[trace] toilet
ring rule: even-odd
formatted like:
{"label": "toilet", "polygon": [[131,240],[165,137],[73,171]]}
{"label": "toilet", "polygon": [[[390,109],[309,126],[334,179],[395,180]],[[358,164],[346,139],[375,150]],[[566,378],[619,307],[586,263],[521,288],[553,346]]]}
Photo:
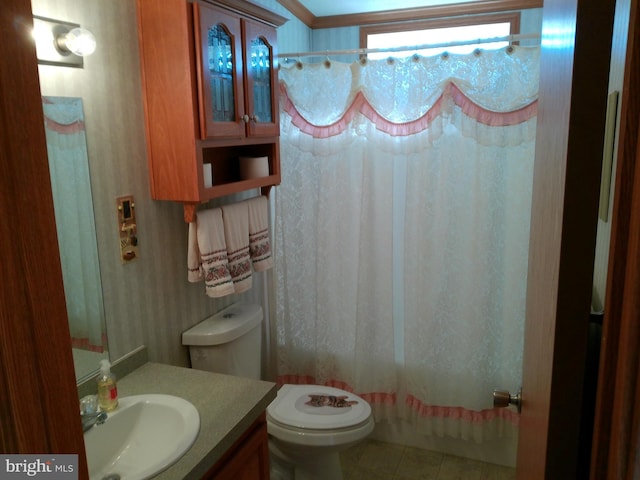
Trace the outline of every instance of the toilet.
{"label": "toilet", "polygon": [[[362,398],[352,393],[336,388],[317,385],[297,385],[285,384],[278,391],[277,396],[268,407],[266,412],[272,480],[339,480],[343,478],[340,463],[339,452],[360,442],[373,431],[374,423],[370,405]],[[204,320],[182,334],[182,344],[189,347],[192,368],[256,379],[260,379],[261,365],[261,327],[263,316],[262,307],[258,305],[238,303]]]}

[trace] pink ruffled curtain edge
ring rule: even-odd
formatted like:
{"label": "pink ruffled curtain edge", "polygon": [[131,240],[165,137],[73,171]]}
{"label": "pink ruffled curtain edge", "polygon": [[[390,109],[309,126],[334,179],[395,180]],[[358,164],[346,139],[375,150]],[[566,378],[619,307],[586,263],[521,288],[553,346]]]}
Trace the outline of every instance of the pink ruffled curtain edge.
{"label": "pink ruffled curtain edge", "polygon": [[[480,425],[499,419],[507,421],[515,427],[519,426],[520,418],[519,414],[511,410],[503,408],[494,408],[477,411],[458,406],[445,406],[429,405],[424,403],[412,394],[406,394],[405,404],[417,417],[459,420],[469,424]],[[356,394],[374,406],[379,405],[397,405],[397,394],[393,392],[365,392]],[[290,375],[278,375],[277,380],[278,385],[289,384],[297,384],[312,385],[317,384],[313,376],[289,374]],[[351,393],[355,393],[353,388],[345,382],[337,380],[329,380],[322,385],[341,389]]]}
{"label": "pink ruffled curtain edge", "polygon": [[[83,119],[76,120],[68,124],[62,123],[55,120],[51,118],[44,112],[44,119],[46,128],[57,133],[66,135],[70,135],[85,131],[85,123]],[[51,101],[51,99],[43,95],[42,100],[43,104],[54,104],[55,102]]]}
{"label": "pink ruffled curtain edge", "polygon": [[103,353],[105,350],[104,344],[105,346],[107,343],[107,339],[103,333],[102,344],[98,345],[92,343],[90,339],[85,337],[71,337],[72,348],[76,348],[82,350],[90,351],[92,352]]}
{"label": "pink ruffled curtain edge", "polygon": [[57,122],[46,116],[44,118],[46,128],[59,134],[66,135],[70,135],[85,131],[85,125],[83,121],[79,120],[74,122],[70,124],[62,124]]}
{"label": "pink ruffled curtain edge", "polygon": [[447,83],[441,95],[431,108],[423,115],[417,119],[409,122],[397,123],[392,122],[380,115],[366,98],[362,92],[358,92],[345,112],[338,121],[325,126],[314,125],[301,115],[290,98],[285,84],[281,81],[280,86],[281,99],[284,111],[290,115],[293,124],[303,132],[315,138],[327,138],[341,134],[347,127],[357,113],[361,113],[376,125],[377,129],[393,136],[409,136],[425,130],[441,112],[444,99],[450,97],[455,104],[459,106],[466,115],[482,124],[495,127],[511,126],[526,122],[537,115],[537,99],[522,107],[513,111],[503,112],[492,111],[481,106],[468,97],[452,82]]}

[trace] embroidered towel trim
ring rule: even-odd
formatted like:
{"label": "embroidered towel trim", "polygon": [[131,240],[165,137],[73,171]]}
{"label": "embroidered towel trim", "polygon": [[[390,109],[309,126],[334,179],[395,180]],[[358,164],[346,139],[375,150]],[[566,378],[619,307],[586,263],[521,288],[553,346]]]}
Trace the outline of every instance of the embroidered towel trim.
{"label": "embroidered towel trim", "polygon": [[237,203],[221,206],[224,226],[224,233],[227,249],[227,253],[230,272],[236,294],[244,292],[248,290],[252,287],[252,270],[249,249],[249,228],[248,205],[245,201]]}
{"label": "embroidered towel trim", "polygon": [[[235,291],[229,267],[224,231],[222,212],[219,208],[198,211],[196,223],[189,225],[189,248],[188,255],[189,281],[194,282],[204,279],[205,283],[205,291],[207,296],[215,298],[231,294]],[[195,229],[197,241],[193,241],[192,234]],[[198,250],[196,258],[194,247]]]}
{"label": "embroidered towel trim", "polygon": [[249,212],[249,250],[253,268],[257,272],[267,270],[273,266],[273,261],[270,244],[268,212],[268,198],[265,196],[259,196],[247,200]]}

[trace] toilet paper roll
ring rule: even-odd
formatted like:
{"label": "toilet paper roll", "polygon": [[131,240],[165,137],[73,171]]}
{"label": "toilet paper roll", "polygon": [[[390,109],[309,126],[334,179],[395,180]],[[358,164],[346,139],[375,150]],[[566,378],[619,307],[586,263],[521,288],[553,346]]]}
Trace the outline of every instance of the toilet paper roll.
{"label": "toilet paper roll", "polygon": [[239,157],[240,167],[240,175],[242,179],[248,179],[265,177],[269,176],[269,160],[267,156],[261,157]]}
{"label": "toilet paper roll", "polygon": [[204,163],[206,164],[203,164],[203,170],[204,184],[205,188],[211,188],[213,185],[213,183],[212,164],[208,163]]}

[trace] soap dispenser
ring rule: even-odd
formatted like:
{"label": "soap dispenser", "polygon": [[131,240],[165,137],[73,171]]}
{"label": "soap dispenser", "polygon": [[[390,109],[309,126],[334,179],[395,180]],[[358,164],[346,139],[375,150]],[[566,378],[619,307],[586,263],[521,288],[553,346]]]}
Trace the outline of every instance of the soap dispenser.
{"label": "soap dispenser", "polygon": [[103,359],[100,363],[100,373],[97,379],[98,389],[98,401],[101,410],[107,412],[115,410],[118,405],[118,395],[115,375],[111,373],[110,369],[111,367],[109,360]]}

